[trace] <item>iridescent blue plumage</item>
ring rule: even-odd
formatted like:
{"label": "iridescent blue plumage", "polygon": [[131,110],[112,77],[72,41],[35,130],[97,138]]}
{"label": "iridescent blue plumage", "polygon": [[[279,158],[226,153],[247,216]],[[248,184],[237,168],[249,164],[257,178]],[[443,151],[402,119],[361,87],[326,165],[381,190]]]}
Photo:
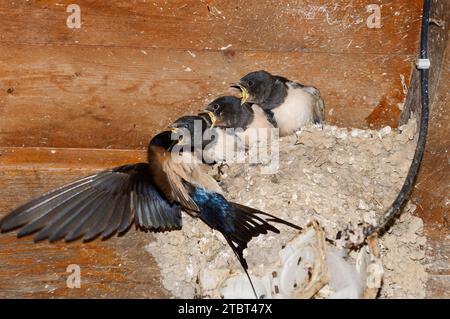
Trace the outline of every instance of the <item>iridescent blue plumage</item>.
{"label": "iridescent blue plumage", "polygon": [[199,217],[213,228],[222,232],[231,233],[235,231],[235,219],[236,217],[234,208],[221,194],[209,192],[202,188],[193,188],[191,195],[192,198],[199,207]]}
{"label": "iridescent blue plumage", "polygon": [[[233,250],[240,262],[251,284],[254,293],[258,298],[252,282],[247,270],[248,266],[243,253],[251,239],[262,234],[267,234],[268,230],[279,234],[279,230],[267,222],[271,221],[284,224],[299,229],[299,227],[276,217],[258,210],[235,203],[227,201],[222,195],[214,192],[210,192],[203,188],[197,187],[189,183],[185,183],[185,187],[189,188],[189,194],[198,207],[197,216],[208,225],[212,228],[221,232],[227,242]],[[268,217],[266,221],[263,216]]]}

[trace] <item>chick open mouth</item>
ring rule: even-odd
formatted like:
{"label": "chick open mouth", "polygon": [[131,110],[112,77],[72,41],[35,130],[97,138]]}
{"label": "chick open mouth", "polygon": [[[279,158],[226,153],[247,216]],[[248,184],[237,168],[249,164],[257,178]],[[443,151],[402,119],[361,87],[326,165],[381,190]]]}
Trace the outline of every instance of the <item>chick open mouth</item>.
{"label": "chick open mouth", "polygon": [[249,94],[247,89],[243,86],[240,84],[235,84],[231,85],[232,88],[236,88],[236,89],[240,90],[241,94],[241,105],[242,105],[248,101]]}
{"label": "chick open mouth", "polygon": [[217,119],[214,113],[210,111],[206,111],[206,114],[210,117],[211,123],[211,128],[213,128],[217,121]]}

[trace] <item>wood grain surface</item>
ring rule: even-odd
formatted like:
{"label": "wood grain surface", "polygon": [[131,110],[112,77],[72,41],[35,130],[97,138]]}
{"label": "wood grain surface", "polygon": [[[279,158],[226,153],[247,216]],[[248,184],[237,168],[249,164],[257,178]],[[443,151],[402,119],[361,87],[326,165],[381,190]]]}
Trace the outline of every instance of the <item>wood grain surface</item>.
{"label": "wood grain surface", "polygon": [[[344,0],[217,1],[73,0],[11,1],[0,1],[0,217],[21,203],[57,186],[100,170],[123,164],[145,160],[145,148],[152,135],[183,114],[196,112],[217,95],[233,93],[227,87],[246,73],[258,69],[265,69],[319,88],[325,100],[328,123],[344,126],[376,127],[397,125],[418,46],[422,1]],[[162,298],[171,296],[160,284],[159,269],[144,247],[153,237],[132,228],[124,237],[84,244],[33,244],[31,236],[16,240],[13,233],[0,236],[0,298],[94,297]],[[448,131],[438,127],[448,127],[448,71],[437,92],[426,156],[413,197],[425,222],[430,245],[430,281],[427,294],[432,297],[449,296],[448,250],[448,207],[444,194],[448,193]],[[381,5],[381,29],[367,29],[366,20],[370,14],[365,7],[372,2]],[[68,289],[66,267],[76,263],[81,266],[82,284],[81,289]],[[81,29],[68,29],[66,6],[71,3],[80,5],[82,24]],[[436,57],[444,51],[436,34]],[[432,79],[440,76],[432,72]]]}
{"label": "wood grain surface", "polygon": [[428,240],[428,262],[427,267],[430,278],[428,286],[428,296],[436,298],[450,298],[450,212],[449,205],[450,183],[450,158],[449,154],[450,146],[450,111],[449,107],[450,101],[450,43],[447,42],[446,56],[443,63],[439,81],[436,86],[430,117],[430,128],[422,166],[412,196],[412,201],[417,204],[419,216],[424,219],[426,233]]}
{"label": "wood grain surface", "polygon": [[[132,227],[126,234],[120,237],[114,236],[106,241],[97,240],[89,243],[76,242],[68,244],[62,242],[53,244],[47,242],[33,243],[32,236],[17,239],[14,232],[0,235],[0,298],[64,298],[161,298],[170,296],[168,292],[161,287],[159,275],[160,270],[150,254],[145,251],[145,247],[152,239],[151,233],[144,233]],[[138,162],[145,159],[145,153],[135,151],[105,150],[45,149],[1,148],[0,153],[0,218],[19,204],[40,195],[44,192],[100,170],[123,164]],[[67,271],[67,267],[73,264],[79,265],[81,272],[81,288],[69,288],[66,283],[68,277],[71,273]]]}
{"label": "wood grain surface", "polygon": [[66,25],[68,1],[2,1],[0,5],[0,146],[142,149],[153,134],[181,115],[196,112],[215,96],[232,93],[228,85],[250,71],[265,69],[319,88],[325,100],[328,121],[335,124],[362,127],[369,125],[397,125],[401,105],[405,96],[403,85],[408,85],[419,36],[421,1],[376,1],[381,10],[381,29],[368,29],[366,22],[371,13],[367,11],[367,1],[273,1],[75,1],[81,8],[81,29],[69,29]]}
{"label": "wood grain surface", "polygon": [[[3,51],[0,45],[0,81],[3,85],[0,95],[0,146],[104,148],[144,148],[150,137],[183,114],[195,113],[204,108],[208,101],[220,95],[234,93],[227,87],[242,75],[253,70],[263,68],[301,80],[305,83],[319,87],[326,102],[327,117],[335,124],[357,126],[365,126],[365,118],[377,107],[389,103],[390,108],[399,110],[398,105],[405,97],[402,87],[401,77],[409,78],[413,56],[385,56],[379,55],[318,53],[313,55],[297,52],[284,53],[254,52],[245,52],[227,56],[210,52],[199,52],[194,59],[186,52],[171,52],[153,50],[144,55],[139,50],[120,48],[111,49],[86,47],[74,49],[67,47],[36,47],[30,52],[26,45],[14,45]],[[396,125],[397,115],[388,113],[378,125]],[[380,64],[385,67],[385,72],[379,72]],[[182,69],[188,67],[192,70],[188,73]]]}
{"label": "wood grain surface", "polygon": [[[379,54],[410,54],[416,50],[416,41],[419,29],[422,4],[420,0],[399,1],[327,0],[244,0],[232,1],[204,0],[173,0],[169,1],[121,0],[100,1],[86,0],[47,0],[31,1],[3,1],[0,5],[0,19],[3,30],[0,43],[19,43],[49,45],[94,46],[173,49],[203,51],[216,51],[231,44],[234,50],[245,51],[296,51],[341,53],[360,52]],[[67,16],[66,7],[73,2],[81,7],[82,25],[81,29],[68,29],[65,25]],[[381,29],[367,29],[366,20],[372,13],[367,11],[367,6],[372,3],[380,5],[382,20]]]}

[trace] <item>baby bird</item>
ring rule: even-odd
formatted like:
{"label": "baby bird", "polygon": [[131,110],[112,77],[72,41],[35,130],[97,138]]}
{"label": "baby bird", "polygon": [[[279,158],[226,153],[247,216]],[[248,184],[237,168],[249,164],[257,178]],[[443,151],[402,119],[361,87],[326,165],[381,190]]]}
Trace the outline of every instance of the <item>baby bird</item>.
{"label": "baby bird", "polygon": [[252,144],[258,142],[258,134],[256,134],[259,130],[263,132],[265,130],[269,131],[274,128],[264,110],[259,105],[251,103],[245,103],[241,104],[241,100],[233,96],[224,96],[216,99],[209,104],[206,110],[214,113],[216,119],[215,126],[219,127],[235,129],[240,137],[245,139],[245,143],[247,147]]}
{"label": "baby bird", "polygon": [[280,136],[285,136],[294,133],[307,123],[322,123],[324,120],[324,103],[319,91],[317,88],[303,85],[280,76],[273,75],[266,71],[262,70],[250,73],[243,77],[238,84],[231,86],[242,90],[242,103],[249,102],[258,104],[268,115],[280,130]]}
{"label": "baby bird", "polygon": [[215,126],[233,130],[237,137],[245,144],[251,163],[255,164],[259,163],[266,164],[273,159],[269,155],[273,142],[277,140],[276,132],[267,114],[259,105],[251,103],[242,103],[237,97],[231,96],[225,96],[216,99],[208,105],[207,110],[213,112],[216,118]]}
{"label": "baby bird", "polygon": [[235,133],[235,132],[216,125],[217,121],[217,117],[211,112],[208,111],[197,115],[183,116],[170,125],[172,129],[179,132],[183,138],[178,146],[186,148],[193,152],[194,158],[208,165],[230,163],[244,157],[246,149],[244,144]]}

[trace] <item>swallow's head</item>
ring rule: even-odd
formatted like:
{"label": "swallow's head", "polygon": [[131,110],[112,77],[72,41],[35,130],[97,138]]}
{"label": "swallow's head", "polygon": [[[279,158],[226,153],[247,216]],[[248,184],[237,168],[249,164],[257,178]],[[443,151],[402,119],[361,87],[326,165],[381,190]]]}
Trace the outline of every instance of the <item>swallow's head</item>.
{"label": "swallow's head", "polygon": [[178,143],[178,138],[173,138],[172,133],[171,131],[163,131],[154,136],[151,140],[149,144],[149,146],[157,146],[169,151],[173,148],[174,145]]}
{"label": "swallow's head", "polygon": [[262,70],[260,71],[252,72],[246,75],[240,79],[239,83],[231,86],[240,90],[242,94],[242,98],[241,103],[249,102],[258,104],[262,104],[270,95],[273,86],[275,82],[274,77],[266,71]]}
{"label": "swallow's head", "polygon": [[197,138],[202,139],[203,133],[207,128],[208,125],[205,120],[202,116],[194,116],[185,116],[181,117],[174,122],[169,126],[173,137],[178,139],[178,144],[183,145],[195,145],[194,141]]}
{"label": "swallow's head", "polygon": [[236,127],[236,124],[242,112],[243,107],[239,98],[232,96],[224,96],[219,98],[218,98],[207,105],[206,111],[214,113],[215,119],[215,126],[219,127],[230,128]]}

